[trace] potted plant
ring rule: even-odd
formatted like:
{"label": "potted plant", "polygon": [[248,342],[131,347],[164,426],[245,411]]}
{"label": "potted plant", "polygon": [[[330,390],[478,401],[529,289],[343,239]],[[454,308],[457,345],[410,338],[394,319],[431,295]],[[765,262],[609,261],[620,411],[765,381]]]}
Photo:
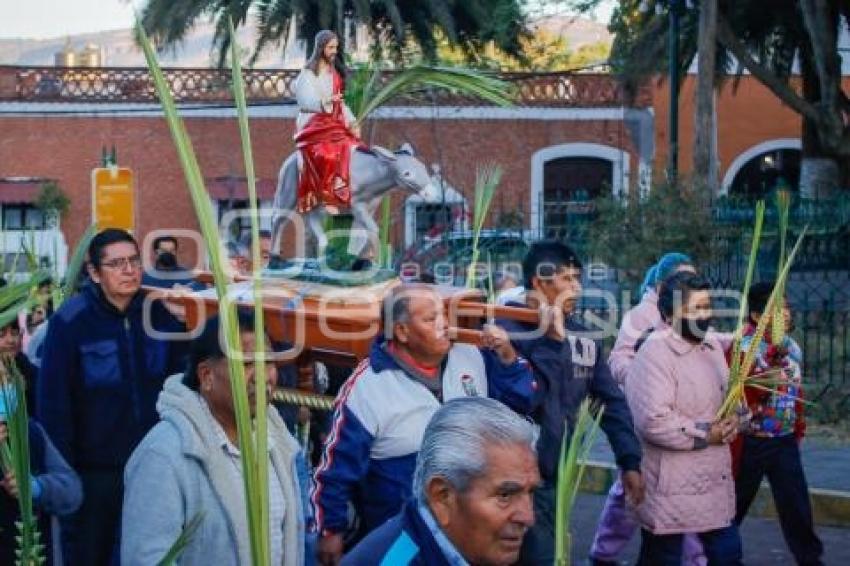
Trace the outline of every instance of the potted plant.
{"label": "potted plant", "polygon": [[58,220],[68,212],[70,204],[70,200],[56,181],[51,180],[43,183],[35,202],[35,206],[42,211],[45,219],[45,224],[48,229],[54,229],[58,227]]}

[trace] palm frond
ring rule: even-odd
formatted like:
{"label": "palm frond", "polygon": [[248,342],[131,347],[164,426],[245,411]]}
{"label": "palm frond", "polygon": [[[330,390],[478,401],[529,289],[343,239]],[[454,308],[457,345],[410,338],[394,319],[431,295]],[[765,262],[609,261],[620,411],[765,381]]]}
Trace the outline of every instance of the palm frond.
{"label": "palm frond", "polygon": [[180,534],[166,553],[166,555],[158,562],[158,566],[173,566],[183,553],[188,546],[199,527],[203,519],[203,512],[199,512],[193,516],[191,520],[185,525]]}
{"label": "palm frond", "polygon": [[501,167],[491,164],[478,169],[476,176],[475,193],[473,216],[472,252],[470,265],[468,267],[466,285],[469,289],[474,286],[479,254],[479,238],[497,187],[501,181],[502,171]]}
{"label": "palm frond", "polygon": [[[229,23],[234,100],[236,104],[242,150],[248,187],[250,212],[253,294],[255,307],[254,330],[257,347],[253,354],[255,366],[264,378],[264,362],[265,334],[263,316],[258,202],[256,188],[256,180],[250,134],[247,116],[247,106],[241,68],[239,60],[239,46],[232,23]],[[246,461],[243,469],[255,476],[254,484],[256,492],[251,494],[255,499],[248,506],[250,529],[257,540],[253,555],[255,561],[264,564],[270,560],[268,485],[268,466],[266,456],[268,447],[266,387],[256,387],[255,410],[256,435],[252,431],[250,417],[239,425],[246,427],[245,441],[256,441],[255,460],[251,462]],[[232,388],[241,389],[247,395],[246,382],[232,383]]]}
{"label": "palm frond", "polygon": [[[786,244],[790,212],[790,192],[783,190],[779,190],[776,194],[776,202],[780,245],[777,270],[781,270],[786,258]],[[780,298],[771,314],[771,340],[773,344],[781,345],[784,340],[785,334],[784,307],[784,284],[779,291]]]}
{"label": "palm frond", "polygon": [[[218,312],[227,350],[227,360],[238,430],[243,469],[248,470],[252,468],[250,463],[256,461],[255,449],[251,431],[251,421],[245,384],[245,377],[241,343],[235,304],[227,292],[228,279],[226,274],[223,247],[219,240],[217,223],[192,144],[183,122],[178,113],[171,93],[155,55],[153,48],[141,25],[138,21],[136,28],[145,56],[187,183],[190,195],[209,256],[219,308]],[[243,472],[246,506],[260,497],[255,480],[255,474]],[[257,566],[267,564],[263,560],[263,550],[252,534],[251,547],[253,563]],[[247,514],[252,515],[250,507]]]}
{"label": "palm frond", "polygon": [[[67,266],[65,276],[60,295],[62,301],[70,297],[75,293],[78,283],[80,275],[83,269],[88,248],[93,238],[97,232],[97,226],[94,224],[90,224],[85,231],[76,246]],[[55,304],[54,307],[58,308],[59,304]]]}
{"label": "palm frond", "polygon": [[759,383],[753,383],[752,380],[748,380],[746,386],[746,387],[760,390],[769,393],[776,395],[779,394],[790,397],[796,402],[800,402],[807,405],[812,406],[816,405],[816,403],[807,400],[799,396],[794,395],[790,395],[786,393],[778,391],[777,388],[768,387]]}
{"label": "palm frond", "polygon": [[732,354],[730,366],[730,383],[737,383],[741,373],[741,341],[743,337],[744,325],[747,314],[747,298],[752,282],[757,260],[764,220],[765,208],[764,200],[756,203],[755,214],[755,222],[744,285],[741,295],[736,330],[734,336],[731,350]]}
{"label": "palm frond", "polygon": [[424,87],[439,88],[478,98],[499,106],[508,106],[512,104],[508,83],[499,79],[480,72],[468,69],[418,65],[400,72],[396,75],[370,99],[364,102],[357,117],[358,123],[363,122],[376,109],[394,98],[409,94]]}
{"label": "palm frond", "polygon": [[[571,542],[570,527],[572,511],[583,476],[587,459],[595,442],[604,408],[594,409],[589,399],[585,399],[580,406],[572,433],[568,435],[566,430],[562,440],[557,477],[555,518],[555,566],[568,566],[571,562]],[[565,429],[569,428],[566,422]]]}
{"label": "palm frond", "polygon": [[[758,348],[756,346],[763,339],[770,317],[762,315],[751,338],[751,347],[744,353],[743,358],[740,362],[733,358],[730,370],[730,377],[726,397],[718,412],[718,417],[727,417],[733,414],[743,402],[745,389],[756,358]],[[777,277],[774,287],[765,307],[765,313],[774,312],[775,305],[782,300],[782,292],[794,260],[801,247],[802,242],[809,226],[805,226]],[[740,357],[740,344],[738,344],[738,350],[733,349],[733,356]]]}
{"label": "palm frond", "polygon": [[[7,389],[3,387],[4,404],[10,413],[5,416],[8,434],[7,449],[3,450],[3,460],[8,460],[3,466],[10,466],[17,478],[19,518],[16,522],[17,534],[15,538],[18,546],[15,550],[16,564],[36,565],[45,563],[44,548],[38,528],[38,524],[33,508],[31,485],[29,478],[31,477],[29,435],[29,418],[26,405],[24,380],[13,360],[3,361],[3,371],[4,377],[0,379],[0,384],[5,379],[12,386],[17,402],[13,401]],[[14,410],[9,409],[14,405]]]}

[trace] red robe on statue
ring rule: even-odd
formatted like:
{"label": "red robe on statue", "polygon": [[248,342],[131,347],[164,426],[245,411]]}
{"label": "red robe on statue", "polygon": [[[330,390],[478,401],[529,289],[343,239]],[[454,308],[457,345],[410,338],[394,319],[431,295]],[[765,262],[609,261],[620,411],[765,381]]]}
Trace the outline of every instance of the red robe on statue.
{"label": "red robe on statue", "polygon": [[[351,199],[350,182],[350,159],[352,146],[358,146],[363,143],[346,127],[342,102],[334,102],[331,113],[318,113],[312,116],[304,129],[295,135],[296,148],[301,152],[303,167],[300,172],[298,186],[297,211],[302,214],[320,205],[326,205],[331,209],[349,208]],[[332,69],[333,83],[333,95],[342,94],[342,80],[336,71]]]}

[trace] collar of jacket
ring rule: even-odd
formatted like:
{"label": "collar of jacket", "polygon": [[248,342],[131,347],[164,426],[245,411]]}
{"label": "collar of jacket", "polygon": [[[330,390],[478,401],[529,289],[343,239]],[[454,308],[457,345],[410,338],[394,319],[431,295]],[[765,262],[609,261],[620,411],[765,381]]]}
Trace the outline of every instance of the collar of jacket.
{"label": "collar of jacket", "polygon": [[[222,450],[216,434],[211,430],[198,393],[182,384],[183,374],[175,374],[167,379],[157,402],[157,409],[163,421],[169,421],[178,430],[184,455],[200,462],[227,515],[232,535],[237,543],[241,564],[250,564],[248,522],[242,484],[233,485],[226,470],[231,464]],[[280,480],[287,510],[284,522],[284,547],[290,551],[284,561],[287,566],[299,564],[303,556],[299,544],[290,550],[285,542],[299,540],[304,529],[301,499],[296,480],[295,459],[301,447],[288,431],[277,411],[270,405],[267,416],[270,458]]]}
{"label": "collar of jacket", "polygon": [[409,531],[420,550],[422,563],[432,566],[452,566],[426,523],[422,517],[419,510],[419,503],[416,497],[412,497],[405,502],[402,512],[403,521],[402,524],[403,529]]}
{"label": "collar of jacket", "polygon": [[650,288],[645,291],[644,295],[640,298],[640,303],[645,303],[651,305],[657,305],[658,301],[658,295],[655,289]]}
{"label": "collar of jacket", "polygon": [[654,333],[658,333],[659,337],[663,337],[668,347],[677,355],[682,356],[691,352],[698,348],[706,348],[712,350],[716,348],[715,339],[711,334],[710,330],[705,339],[700,343],[694,343],[686,340],[679,334],[666,322],[662,321]]}
{"label": "collar of jacket", "polygon": [[95,306],[101,313],[121,318],[140,312],[142,307],[144,296],[141,290],[137,291],[125,310],[121,311],[108,300],[99,284],[90,281],[82,288],[82,293],[87,296],[91,304]]}
{"label": "collar of jacket", "polygon": [[[407,368],[402,367],[390,354],[384,346],[388,342],[383,335],[378,335],[375,339],[370,349],[369,359],[369,363],[372,369],[376,373],[386,370],[400,370],[408,374]],[[448,353],[444,358],[443,363],[447,359]]]}

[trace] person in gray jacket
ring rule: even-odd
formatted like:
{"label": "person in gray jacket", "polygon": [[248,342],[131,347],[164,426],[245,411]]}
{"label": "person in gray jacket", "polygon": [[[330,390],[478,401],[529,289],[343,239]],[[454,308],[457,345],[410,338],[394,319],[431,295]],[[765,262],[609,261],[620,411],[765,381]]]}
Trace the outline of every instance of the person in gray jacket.
{"label": "person in gray jacket", "polygon": [[[249,534],[235,416],[226,357],[219,342],[219,317],[212,317],[191,345],[187,372],[169,377],[156,405],[162,420],[148,434],[134,452],[126,466],[121,545],[122,565],[143,566],[159,563],[190,521],[200,514],[201,522],[179,560],[179,564],[209,566],[213,564],[246,565],[251,563]],[[304,562],[304,525],[301,498],[296,469],[296,458],[300,449],[275,409],[267,412],[269,457],[268,469],[271,565],[302,566]],[[263,380],[269,394],[276,378],[274,365],[267,361],[264,371],[254,366],[247,355],[255,350],[253,313],[240,312],[238,317],[243,350],[246,354],[245,370],[250,406],[254,406],[254,393]],[[270,351],[268,338],[264,337],[266,352]]]}

